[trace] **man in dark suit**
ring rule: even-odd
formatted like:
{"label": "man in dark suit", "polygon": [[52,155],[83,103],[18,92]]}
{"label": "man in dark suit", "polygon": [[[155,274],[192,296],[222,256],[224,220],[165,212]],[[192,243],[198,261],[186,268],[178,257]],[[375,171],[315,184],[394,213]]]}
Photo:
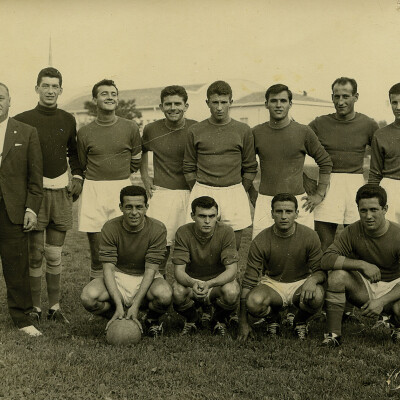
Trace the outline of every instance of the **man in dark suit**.
{"label": "man in dark suit", "polygon": [[29,276],[28,237],[27,232],[31,231],[35,225],[43,194],[42,155],[38,135],[36,129],[13,119],[8,116],[10,101],[9,91],[5,84],[0,83],[0,253],[7,290],[7,298],[10,315],[17,328],[31,336],[38,336],[42,334],[32,324],[30,317],[32,309],[32,303]]}

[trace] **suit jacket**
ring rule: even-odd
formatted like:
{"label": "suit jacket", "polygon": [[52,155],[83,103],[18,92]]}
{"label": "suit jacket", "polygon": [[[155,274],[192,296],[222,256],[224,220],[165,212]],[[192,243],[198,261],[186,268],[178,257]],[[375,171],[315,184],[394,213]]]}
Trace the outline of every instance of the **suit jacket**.
{"label": "suit jacket", "polygon": [[38,215],[43,195],[43,177],[42,154],[38,134],[35,128],[11,118],[9,118],[5,134],[4,144],[0,168],[0,184],[1,194],[4,200],[6,209],[11,222],[15,224],[23,224],[23,221],[26,208],[30,208]]}

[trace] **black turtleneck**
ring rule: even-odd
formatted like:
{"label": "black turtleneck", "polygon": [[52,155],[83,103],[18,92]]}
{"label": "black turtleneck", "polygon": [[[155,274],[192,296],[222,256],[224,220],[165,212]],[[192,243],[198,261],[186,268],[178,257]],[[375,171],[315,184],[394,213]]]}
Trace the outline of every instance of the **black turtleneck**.
{"label": "black turtleneck", "polygon": [[57,108],[57,106],[50,108],[44,107],[39,104],[33,109],[19,114],[14,117],[17,120],[32,126],[36,128],[38,132],[43,156],[43,176],[53,179],[64,174],[67,169],[67,157],[68,157],[72,175],[83,175],[81,166],[80,166],[77,153],[76,130],[76,122],[74,117],[69,113],[63,110]]}

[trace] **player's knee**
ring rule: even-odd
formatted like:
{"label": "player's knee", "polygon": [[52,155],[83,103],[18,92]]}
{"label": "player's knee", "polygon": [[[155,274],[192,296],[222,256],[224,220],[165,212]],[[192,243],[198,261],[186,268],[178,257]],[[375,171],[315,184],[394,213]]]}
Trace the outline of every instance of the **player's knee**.
{"label": "player's knee", "polygon": [[336,288],[336,287],[344,285],[349,278],[349,274],[347,271],[341,270],[333,270],[335,271],[331,271],[328,275],[328,287],[331,288]]}
{"label": "player's knee", "polygon": [[310,302],[310,306],[311,306],[314,308],[318,308],[321,306],[322,306],[325,296],[325,292],[323,287],[321,286],[323,285],[317,285],[314,299]]}
{"label": "player's knee", "polygon": [[168,283],[168,282],[164,280],[160,281],[154,289],[153,287],[152,293],[154,300],[159,306],[163,307],[167,307],[171,304],[172,300],[173,292],[171,287]]}
{"label": "player's knee", "polygon": [[61,262],[62,246],[56,246],[48,244],[46,244],[44,249],[44,253],[46,260],[46,272],[50,274],[56,275],[61,273]]}
{"label": "player's knee", "polygon": [[240,289],[239,284],[235,281],[226,284],[221,287],[222,299],[224,303],[231,305],[236,304],[239,300],[240,293]]}
{"label": "player's knee", "polygon": [[81,302],[84,307],[89,310],[95,306],[97,300],[98,294],[97,290],[90,284],[87,284],[83,289],[81,293]]}
{"label": "player's knee", "polygon": [[[44,249],[43,244],[39,244],[35,243],[36,244],[31,244],[29,248],[30,270],[38,270],[39,276],[41,276],[41,270],[44,253]],[[36,276],[31,273],[30,274],[32,276]]]}
{"label": "player's knee", "polygon": [[266,302],[265,296],[264,296],[260,293],[254,293],[250,292],[249,296],[248,296],[246,304],[248,312],[251,314],[256,316],[262,313],[267,305]]}
{"label": "player's knee", "polygon": [[174,282],[172,287],[173,291],[173,300],[174,304],[178,305],[184,303],[186,300],[188,296],[189,292],[188,288],[182,285],[175,281]]}

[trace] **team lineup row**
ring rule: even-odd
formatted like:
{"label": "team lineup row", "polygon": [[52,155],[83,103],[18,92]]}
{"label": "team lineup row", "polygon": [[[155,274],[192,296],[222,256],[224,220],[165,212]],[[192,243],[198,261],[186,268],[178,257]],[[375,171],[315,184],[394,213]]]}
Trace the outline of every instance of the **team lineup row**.
{"label": "team lineup row", "polygon": [[[187,93],[182,86],[169,86],[162,90],[160,107],[166,118],[147,125],[141,139],[136,123],[116,117],[115,110],[118,104],[118,89],[113,81],[104,80],[93,86],[93,100],[97,107],[97,118],[76,133],[75,122],[71,115],[57,108],[57,100],[62,91],[62,76],[55,68],[47,68],[39,72],[36,88],[39,98],[37,108],[8,119],[9,93],[5,85],[0,85],[1,126],[5,132],[4,148],[9,145],[15,125],[21,122],[37,128],[33,130],[21,123],[20,130],[29,130],[29,146],[15,142],[15,150],[24,150],[28,156],[22,161],[36,168],[17,168],[29,186],[24,188],[19,220],[13,220],[8,204],[13,193],[1,187],[3,200],[0,207],[10,219],[8,226],[25,239],[18,241],[24,255],[23,271],[29,271],[29,286],[25,279],[6,279],[8,292],[24,296],[8,296],[10,313],[17,327],[32,335],[41,334],[31,323],[30,318],[40,319],[41,269],[43,254],[46,260],[46,276],[49,305],[48,318],[67,322],[59,306],[60,292],[61,252],[66,232],[72,226],[71,201],[79,197],[78,229],[87,232],[91,251],[91,281],[83,291],[82,300],[86,307],[96,314],[109,313],[112,306],[117,306],[113,317],[121,318],[122,294],[116,283],[138,276],[142,277],[126,315],[136,320],[140,305],[148,298],[150,311],[146,314],[150,332],[159,332],[158,316],[164,312],[166,298],[153,302],[152,280],[168,294],[166,281],[158,279],[158,273],[163,270],[176,234],[197,214],[187,206],[197,199],[213,199],[218,206],[218,226],[229,226],[234,232],[236,250],[240,247],[241,231],[252,224],[249,199],[255,206],[252,246],[267,232],[279,238],[274,208],[271,216],[271,200],[280,193],[293,196],[278,203],[303,205],[293,211],[300,224],[284,221],[291,236],[305,225],[314,228],[324,251],[331,245],[338,224],[350,225],[357,221],[361,205],[353,202],[358,188],[363,185],[363,161],[366,145],[373,147],[369,183],[387,188],[390,209],[377,193],[368,198],[378,201],[380,211],[396,222],[396,182],[400,179],[398,158],[400,148],[396,143],[400,120],[400,84],[394,85],[388,92],[396,122],[380,130],[373,119],[355,112],[354,105],[358,98],[356,81],[349,78],[339,78],[332,85],[332,99],[337,112],[316,118],[308,127],[291,120],[288,115],[293,95],[285,85],[273,85],[266,92],[266,105],[270,120],[253,128],[230,118],[229,112],[232,101],[232,90],[226,82],[216,81],[207,89],[207,102],[211,117],[199,123],[185,118],[188,102]],[[129,175],[139,168],[149,201],[147,215],[142,221],[134,203],[125,224],[140,221],[138,232],[144,230],[148,221],[159,220],[166,226],[167,252],[162,261],[154,254],[146,258],[143,265],[127,260],[121,263],[114,257],[120,239],[116,231],[105,241],[107,221],[125,220],[123,197],[118,205],[116,193],[129,184]],[[215,278],[203,277],[201,263],[194,267],[191,253],[175,258],[177,246],[176,242],[173,258],[176,276],[172,295],[178,311],[188,311],[187,323],[193,323],[193,307],[187,299],[207,297],[209,302],[215,298],[217,331],[222,331],[234,296],[232,271],[226,267],[218,276],[230,278],[230,294],[223,294],[222,285],[215,285]],[[367,278],[374,284],[394,281],[400,273],[395,263],[389,264],[370,258],[364,260],[369,266],[348,260],[349,252],[333,264],[352,283],[331,291],[331,279],[339,274],[329,274],[326,302],[328,317],[328,344],[339,344],[340,330],[329,327],[329,315],[343,315],[345,298],[354,286],[353,275]],[[254,297],[243,285],[241,296],[251,314],[259,314],[254,307],[266,287],[277,298],[283,299],[278,284],[298,282],[293,276],[293,270],[301,269],[294,260],[290,266],[265,258],[265,253],[256,263],[265,280],[253,290],[262,291]],[[312,274],[313,291],[300,289],[302,301],[323,298],[323,291],[315,289],[323,280],[324,273],[315,270]],[[319,178],[316,184],[302,173],[306,154],[314,158],[319,168]],[[215,231],[208,235],[201,234],[194,220],[193,236],[202,242],[214,241]],[[398,289],[396,285],[379,298],[379,305],[389,299],[392,307]],[[273,320],[275,303],[263,300],[263,316]],[[154,182],[148,174],[148,151],[154,152]],[[260,160],[261,180],[258,192],[253,185],[257,170],[256,153]],[[107,306],[96,297],[104,287],[111,298]],[[369,216],[372,232],[382,234],[382,227]],[[307,317],[295,320],[304,334]],[[40,144],[42,160],[30,158]],[[1,259],[10,258],[10,264],[15,263],[9,247]],[[26,235],[22,230],[22,218],[29,235],[29,258]],[[381,277],[377,270],[391,270],[390,276]],[[183,281],[189,289],[190,295],[178,288]],[[379,314],[370,294],[373,307],[365,312]],[[397,325],[394,316],[391,321],[395,338]],[[9,155],[3,150],[2,170]],[[384,219],[385,232],[393,225]],[[209,279],[216,287],[211,292],[207,284]],[[67,159],[73,176],[69,182]],[[34,180],[25,178],[35,172]],[[39,177],[43,161],[43,178]],[[276,320],[267,325],[275,328]],[[245,326],[241,315],[240,326]],[[276,268],[282,272],[272,274]],[[361,302],[351,299],[357,306]]]}

